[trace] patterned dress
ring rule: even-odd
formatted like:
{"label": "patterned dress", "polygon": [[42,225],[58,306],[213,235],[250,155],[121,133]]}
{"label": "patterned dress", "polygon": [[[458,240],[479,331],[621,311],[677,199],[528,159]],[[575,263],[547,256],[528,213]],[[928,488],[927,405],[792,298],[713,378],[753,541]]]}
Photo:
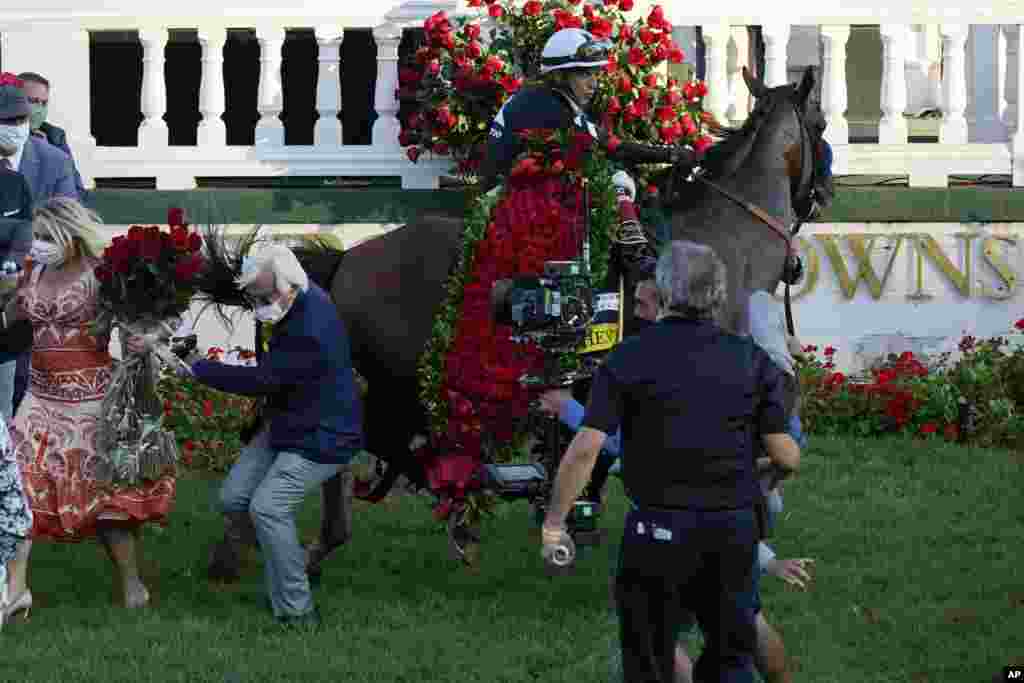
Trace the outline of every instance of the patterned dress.
{"label": "patterned dress", "polygon": [[20,474],[9,433],[4,421],[0,419],[0,581],[6,581],[5,565],[14,558],[18,542],[27,537],[32,527],[32,515],[25,496]]}
{"label": "patterned dress", "polygon": [[97,521],[164,522],[173,504],[176,480],[170,474],[136,487],[112,487],[96,480],[95,472],[101,461],[96,451],[96,435],[101,404],[112,375],[112,360],[105,346],[90,335],[89,327],[97,313],[98,283],[90,267],[75,283],[50,296],[36,290],[41,267],[37,267],[18,295],[19,310],[33,325],[33,346],[29,387],[12,423],[12,442],[33,516],[32,536],[64,541],[79,541],[95,535]]}

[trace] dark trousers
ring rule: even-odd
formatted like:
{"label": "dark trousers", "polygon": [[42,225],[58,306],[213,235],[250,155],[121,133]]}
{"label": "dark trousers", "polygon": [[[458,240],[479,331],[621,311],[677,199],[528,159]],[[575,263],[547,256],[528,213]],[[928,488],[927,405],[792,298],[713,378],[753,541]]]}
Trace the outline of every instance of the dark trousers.
{"label": "dark trousers", "polygon": [[615,592],[620,625],[624,683],[674,683],[674,650],[684,609],[692,610],[705,636],[705,649],[694,667],[695,683],[753,683],[753,657],[756,644],[755,617],[749,598],[756,555],[757,531],[755,514],[751,508],[713,511],[642,508],[628,513],[619,558]]}

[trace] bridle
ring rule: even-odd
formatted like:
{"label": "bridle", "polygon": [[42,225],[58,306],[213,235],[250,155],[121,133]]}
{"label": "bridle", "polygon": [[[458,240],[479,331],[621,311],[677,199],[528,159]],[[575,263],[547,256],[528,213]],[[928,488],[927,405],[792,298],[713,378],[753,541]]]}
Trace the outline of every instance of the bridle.
{"label": "bridle", "polygon": [[[797,219],[791,226],[787,226],[778,218],[706,177],[702,169],[695,167],[686,181],[700,182],[742,208],[768,226],[786,245],[786,260],[783,268],[785,287],[784,298],[787,327],[790,335],[795,335],[790,292],[790,285],[796,280],[798,260],[793,240],[803,223],[814,218],[820,211],[818,191],[818,149],[801,108],[790,99],[789,103],[793,108],[800,125],[801,137],[801,168],[800,177],[792,183],[791,200]],[[805,167],[809,161],[810,173]],[[802,182],[805,175],[808,181]]]}

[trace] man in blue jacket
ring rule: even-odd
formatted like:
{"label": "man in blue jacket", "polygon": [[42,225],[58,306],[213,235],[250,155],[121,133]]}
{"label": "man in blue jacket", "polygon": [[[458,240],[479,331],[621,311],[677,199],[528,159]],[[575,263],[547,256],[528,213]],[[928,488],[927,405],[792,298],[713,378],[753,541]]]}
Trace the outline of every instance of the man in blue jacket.
{"label": "man in blue jacket", "polygon": [[348,335],[328,294],[310,281],[293,252],[283,245],[271,245],[246,256],[238,283],[252,304],[256,319],[274,326],[267,349],[255,367],[234,366],[206,360],[195,361],[190,369],[197,380],[220,391],[265,399],[265,427],[245,447],[224,481],[219,499],[230,528],[243,530],[249,541],[253,532],[264,554],[267,589],[273,614],[285,625],[319,626],[321,617],[314,604],[306,571],[305,552],[299,541],[293,513],[307,492],[337,474],[363,445],[362,408],[353,372]]}

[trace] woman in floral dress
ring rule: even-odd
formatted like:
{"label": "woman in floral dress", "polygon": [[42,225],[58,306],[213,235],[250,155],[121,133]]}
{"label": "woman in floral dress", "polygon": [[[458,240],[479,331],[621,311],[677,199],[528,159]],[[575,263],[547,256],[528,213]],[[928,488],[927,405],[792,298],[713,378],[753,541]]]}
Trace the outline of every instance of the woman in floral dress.
{"label": "woman in floral dress", "polygon": [[[11,436],[33,518],[32,536],[71,543],[97,536],[121,575],[125,605],[138,608],[147,604],[150,596],[137,571],[136,550],[141,524],[150,520],[163,523],[173,504],[176,483],[172,473],[134,487],[115,487],[98,480],[97,471],[104,467],[104,455],[95,450],[100,408],[112,375],[112,360],[108,351],[109,333],[93,338],[91,327],[97,316],[98,283],[92,271],[98,262],[95,225],[101,220],[73,199],[58,197],[34,212],[32,261],[15,301],[6,309],[7,325],[15,318],[27,318],[33,325],[33,345],[29,389],[12,423]],[[31,606],[32,596],[27,586],[27,567],[32,541],[23,541],[10,568],[8,615]],[[140,338],[127,336],[123,347],[130,353],[143,352],[144,344]]]}

